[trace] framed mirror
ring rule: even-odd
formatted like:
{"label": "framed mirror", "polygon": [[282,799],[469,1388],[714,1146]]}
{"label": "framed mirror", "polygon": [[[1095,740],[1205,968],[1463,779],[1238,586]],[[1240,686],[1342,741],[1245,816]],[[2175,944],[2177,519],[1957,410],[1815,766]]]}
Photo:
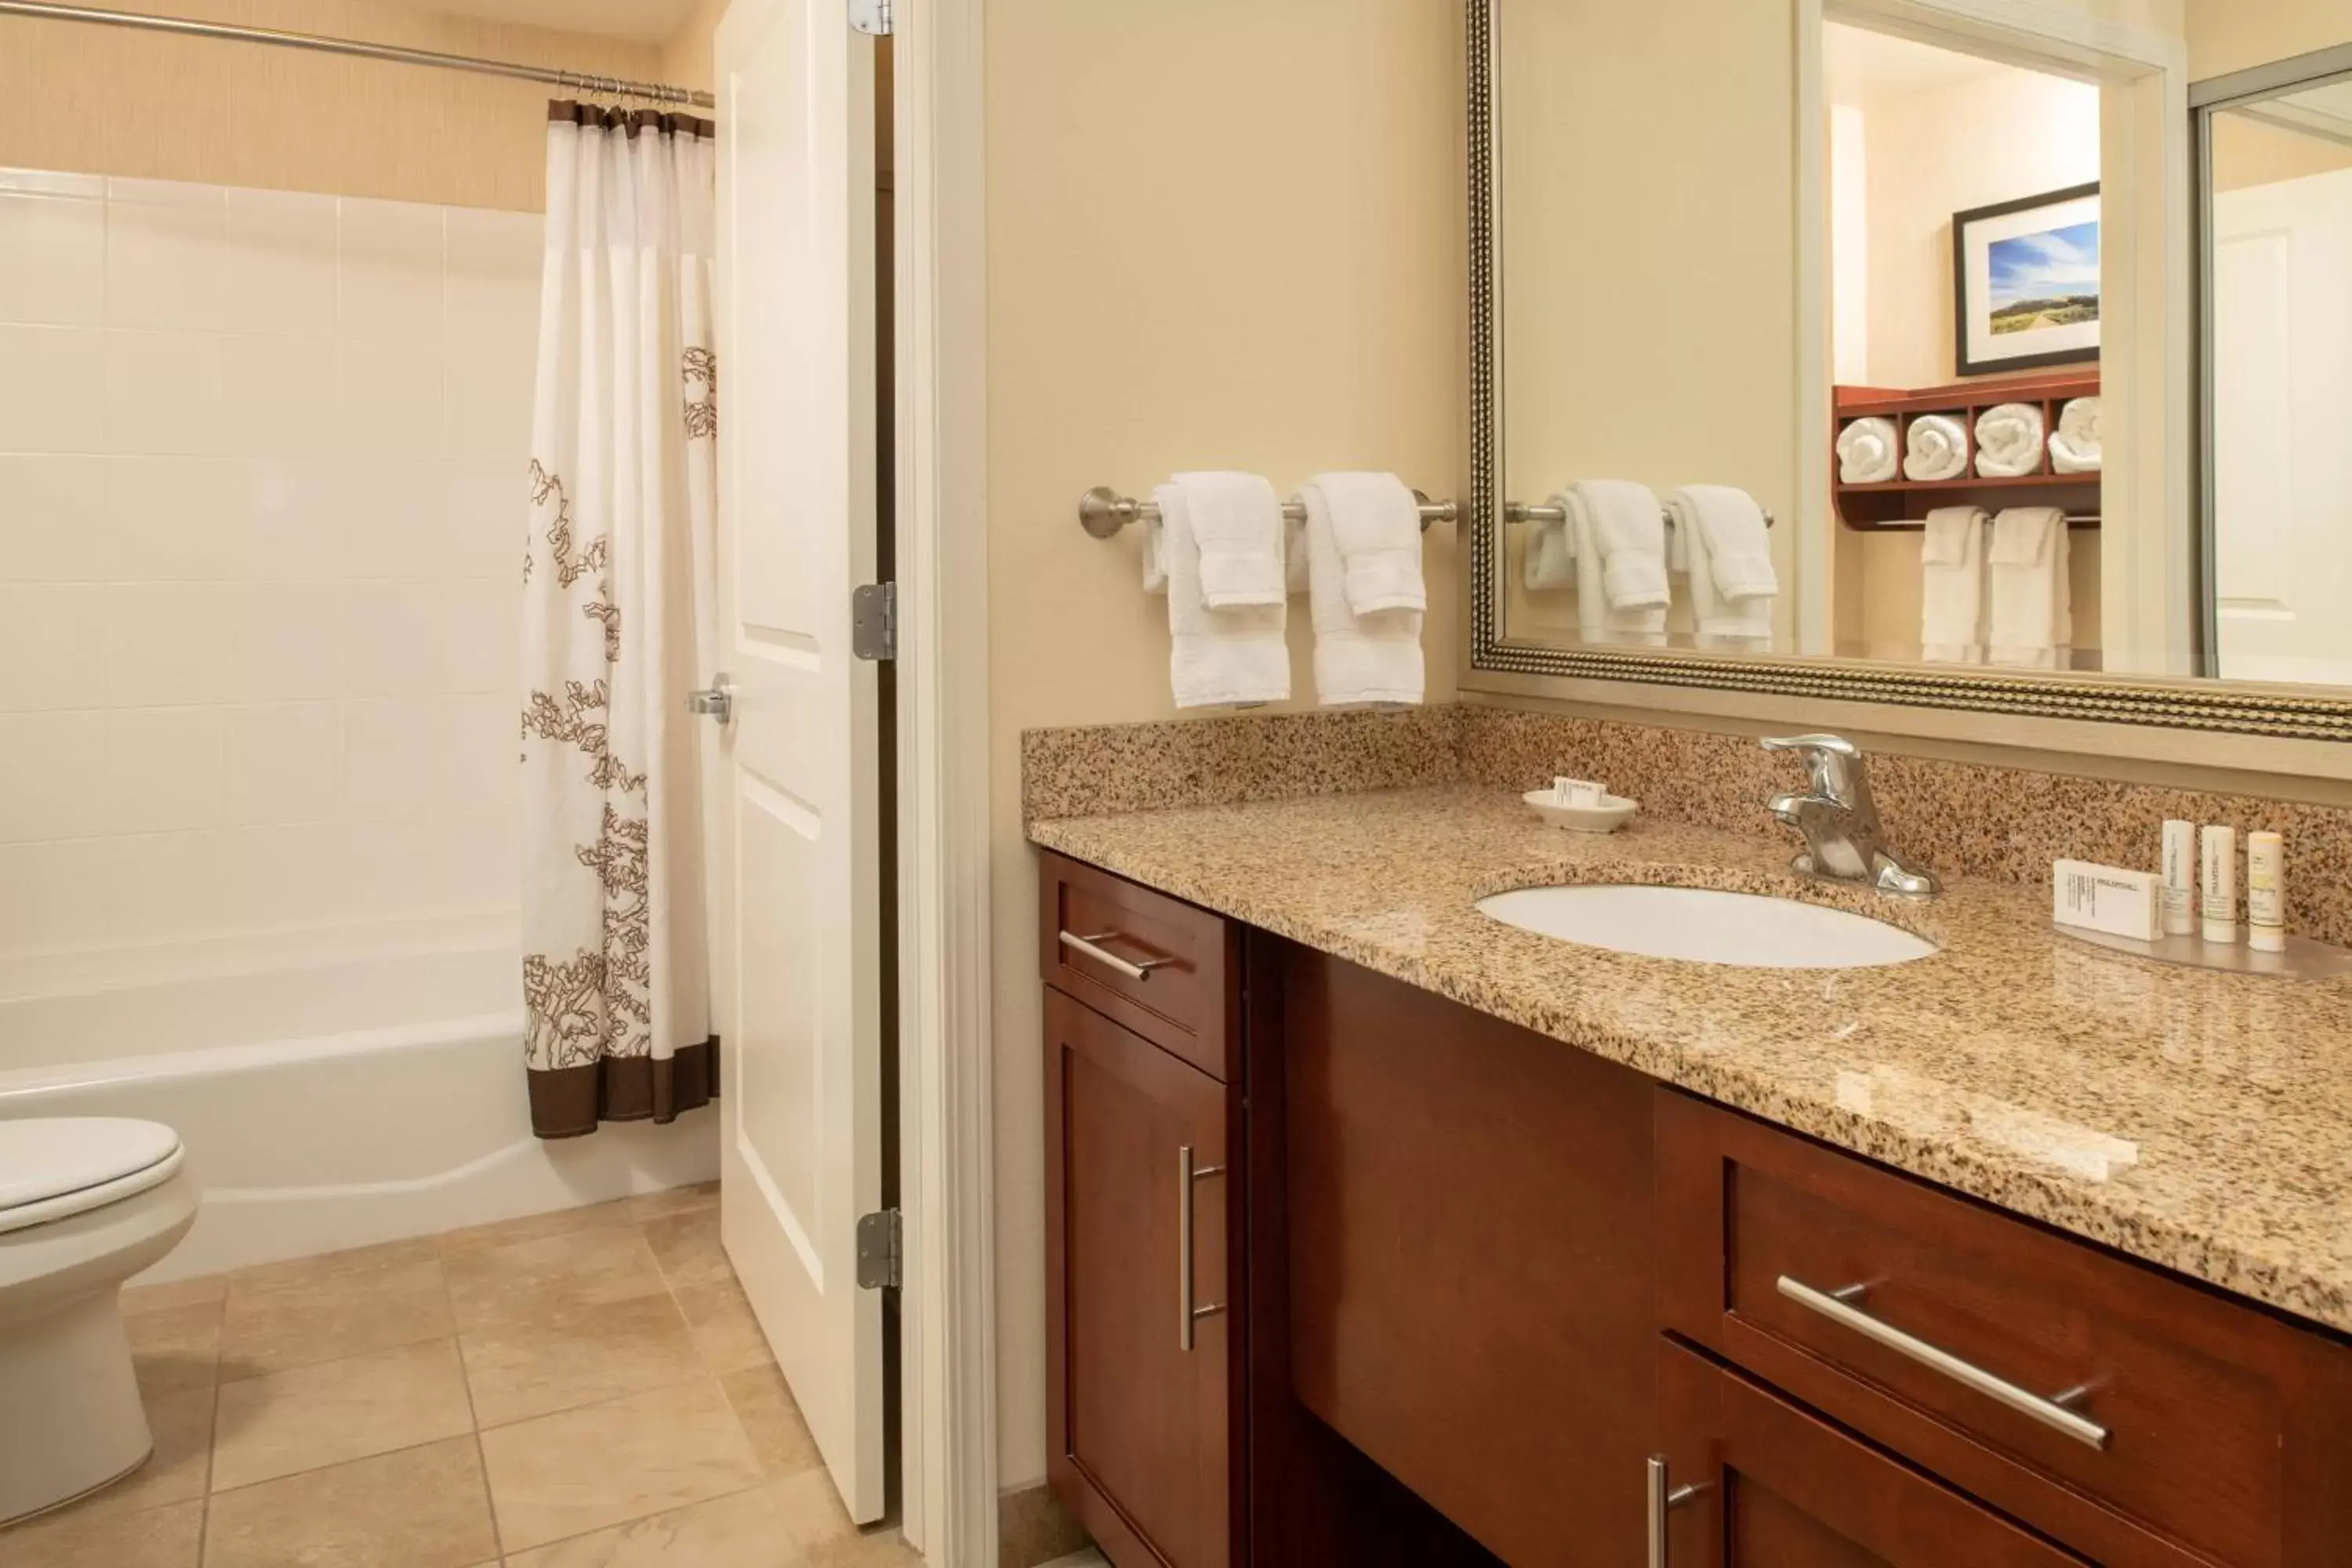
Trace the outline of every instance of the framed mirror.
{"label": "framed mirror", "polygon": [[[2339,437],[2352,411],[2352,9],[2275,0],[2186,0],[2127,24],[2058,0],[1468,0],[1472,487],[1465,686],[1530,694],[1592,679],[2308,739],[2352,740],[2352,443]],[[2254,239],[2273,214],[2263,203],[2310,205],[2291,261]]]}

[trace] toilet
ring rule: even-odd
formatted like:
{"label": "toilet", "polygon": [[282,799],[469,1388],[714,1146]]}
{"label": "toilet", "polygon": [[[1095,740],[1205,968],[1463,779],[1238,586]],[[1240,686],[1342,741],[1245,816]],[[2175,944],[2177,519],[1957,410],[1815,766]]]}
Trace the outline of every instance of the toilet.
{"label": "toilet", "polygon": [[143,1463],[152,1447],[118,1300],[124,1281],[164,1257],[193,1224],[199,1198],[178,1135],[169,1127],[141,1121],[75,1118],[0,1121],[0,1525],[63,1504],[123,1477]]}

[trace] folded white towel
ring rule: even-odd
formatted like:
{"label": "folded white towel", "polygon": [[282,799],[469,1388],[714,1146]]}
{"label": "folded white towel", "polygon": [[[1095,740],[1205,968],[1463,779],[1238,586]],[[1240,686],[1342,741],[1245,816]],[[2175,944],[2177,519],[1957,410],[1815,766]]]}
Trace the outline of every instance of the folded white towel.
{"label": "folded white towel", "polygon": [[1580,634],[1586,641],[1664,644],[1670,592],[1667,581],[1664,511],[1654,492],[1634,481],[1587,480],[1578,482],[1556,500],[1567,509],[1578,583]]}
{"label": "folded white towel", "polygon": [[1988,630],[1989,658],[1993,663],[2033,668],[2063,668],[2071,636],[2070,537],[2063,511],[2053,508],[2020,508],[2002,510],[1994,521],[1987,559]]}
{"label": "folded white towel", "polygon": [[1989,478],[2017,477],[2038,472],[2042,467],[2045,433],[2044,416],[2038,406],[2020,403],[2000,404],[1980,416],[1976,426],[1976,474]]}
{"label": "folded white towel", "polygon": [[1672,493],[1667,503],[1676,543],[1687,564],[1696,644],[1701,647],[1728,647],[1765,652],[1770,647],[1773,612],[1780,584],[1769,556],[1768,526],[1761,507],[1745,491],[1729,486],[1687,486]]}
{"label": "folded white towel", "polygon": [[[1522,559],[1522,576],[1525,588],[1533,591],[1559,590],[1574,586],[1577,581],[1573,535],[1568,521],[1562,521],[1531,524],[1527,530]],[[1552,504],[1564,505],[1558,497]]]}
{"label": "folded white towel", "polygon": [[[1344,547],[1339,512],[1328,482],[1333,476],[1323,476],[1302,488],[1299,497],[1307,513],[1303,531],[1315,639],[1314,666],[1318,699],[1326,706],[1363,704],[1413,705],[1424,700],[1426,679],[1422,637],[1424,615],[1419,606],[1394,606],[1359,611],[1348,592],[1354,574]],[[1407,502],[1414,507],[1414,539],[1419,542],[1417,504],[1406,491]]]}
{"label": "folded white towel", "polygon": [[2101,399],[2095,395],[2071,399],[2061,410],[2057,430],[2050,437],[2049,448],[2053,471],[2063,473],[2100,471],[2103,464],[2103,410]]}
{"label": "folded white towel", "polygon": [[1333,532],[1346,566],[1347,604],[1358,615],[1387,610],[1426,610],[1426,592],[1423,570],[1423,542],[1418,498],[1397,476],[1385,473],[1328,473],[1314,476],[1309,483],[1319,491],[1329,510]]}
{"label": "folded white towel", "polygon": [[[1188,488],[1178,482],[1159,487],[1153,495],[1163,518],[1157,551],[1164,563],[1171,642],[1171,669],[1176,707],[1253,706],[1287,699],[1290,689],[1289,655],[1285,635],[1286,602],[1278,593],[1272,603],[1220,611],[1207,606],[1202,582],[1203,555],[1193,531]],[[1276,560],[1276,584],[1282,584],[1280,563]]]}
{"label": "folded white towel", "polygon": [[1967,468],[1967,429],[1961,419],[1943,415],[1925,415],[1913,419],[1906,437],[1906,477],[1915,481],[1930,481],[1960,477]]}
{"label": "folded white towel", "polygon": [[1841,461],[1841,481],[1849,484],[1877,483],[1895,479],[1898,466],[1898,437],[1894,420],[1882,416],[1865,416],[1846,425],[1838,437],[1836,450]]}
{"label": "folded white towel", "polygon": [[1980,660],[1986,511],[1974,506],[1931,510],[1926,521],[1922,547],[1923,586],[1922,656],[1927,661],[1972,663]]}
{"label": "folded white towel", "polygon": [[1224,610],[1281,604],[1287,595],[1284,564],[1285,530],[1280,500],[1271,482],[1259,476],[1241,473],[1198,472],[1175,474],[1171,483],[1185,494],[1192,534],[1198,545],[1202,599],[1210,610]]}

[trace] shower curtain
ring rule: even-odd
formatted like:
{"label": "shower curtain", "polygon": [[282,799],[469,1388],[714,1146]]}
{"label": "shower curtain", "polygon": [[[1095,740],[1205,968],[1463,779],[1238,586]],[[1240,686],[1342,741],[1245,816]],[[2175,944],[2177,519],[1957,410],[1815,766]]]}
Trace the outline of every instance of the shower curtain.
{"label": "shower curtain", "polygon": [[712,637],[717,368],[712,352],[713,127],[706,121],[559,102],[551,105],[544,268],[525,563],[525,704],[522,714],[522,943],[530,1104],[540,1137],[577,1137],[608,1121],[667,1120],[708,1102],[717,1089],[706,927],[698,731],[683,699],[697,685]]}

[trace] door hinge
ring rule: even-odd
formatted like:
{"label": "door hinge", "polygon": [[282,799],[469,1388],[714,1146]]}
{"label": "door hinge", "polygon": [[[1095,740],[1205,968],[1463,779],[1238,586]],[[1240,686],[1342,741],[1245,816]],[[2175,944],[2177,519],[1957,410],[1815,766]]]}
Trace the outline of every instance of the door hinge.
{"label": "door hinge", "polygon": [[870,661],[893,661],[898,656],[896,583],[862,585],[853,592],[852,647],[856,658]]}
{"label": "door hinge", "polygon": [[847,0],[851,25],[856,31],[869,36],[890,36],[893,32],[893,0]]}
{"label": "door hinge", "polygon": [[903,1221],[900,1210],[889,1209],[862,1215],[856,1225],[856,1280],[860,1289],[894,1289],[902,1288],[903,1257]]}

